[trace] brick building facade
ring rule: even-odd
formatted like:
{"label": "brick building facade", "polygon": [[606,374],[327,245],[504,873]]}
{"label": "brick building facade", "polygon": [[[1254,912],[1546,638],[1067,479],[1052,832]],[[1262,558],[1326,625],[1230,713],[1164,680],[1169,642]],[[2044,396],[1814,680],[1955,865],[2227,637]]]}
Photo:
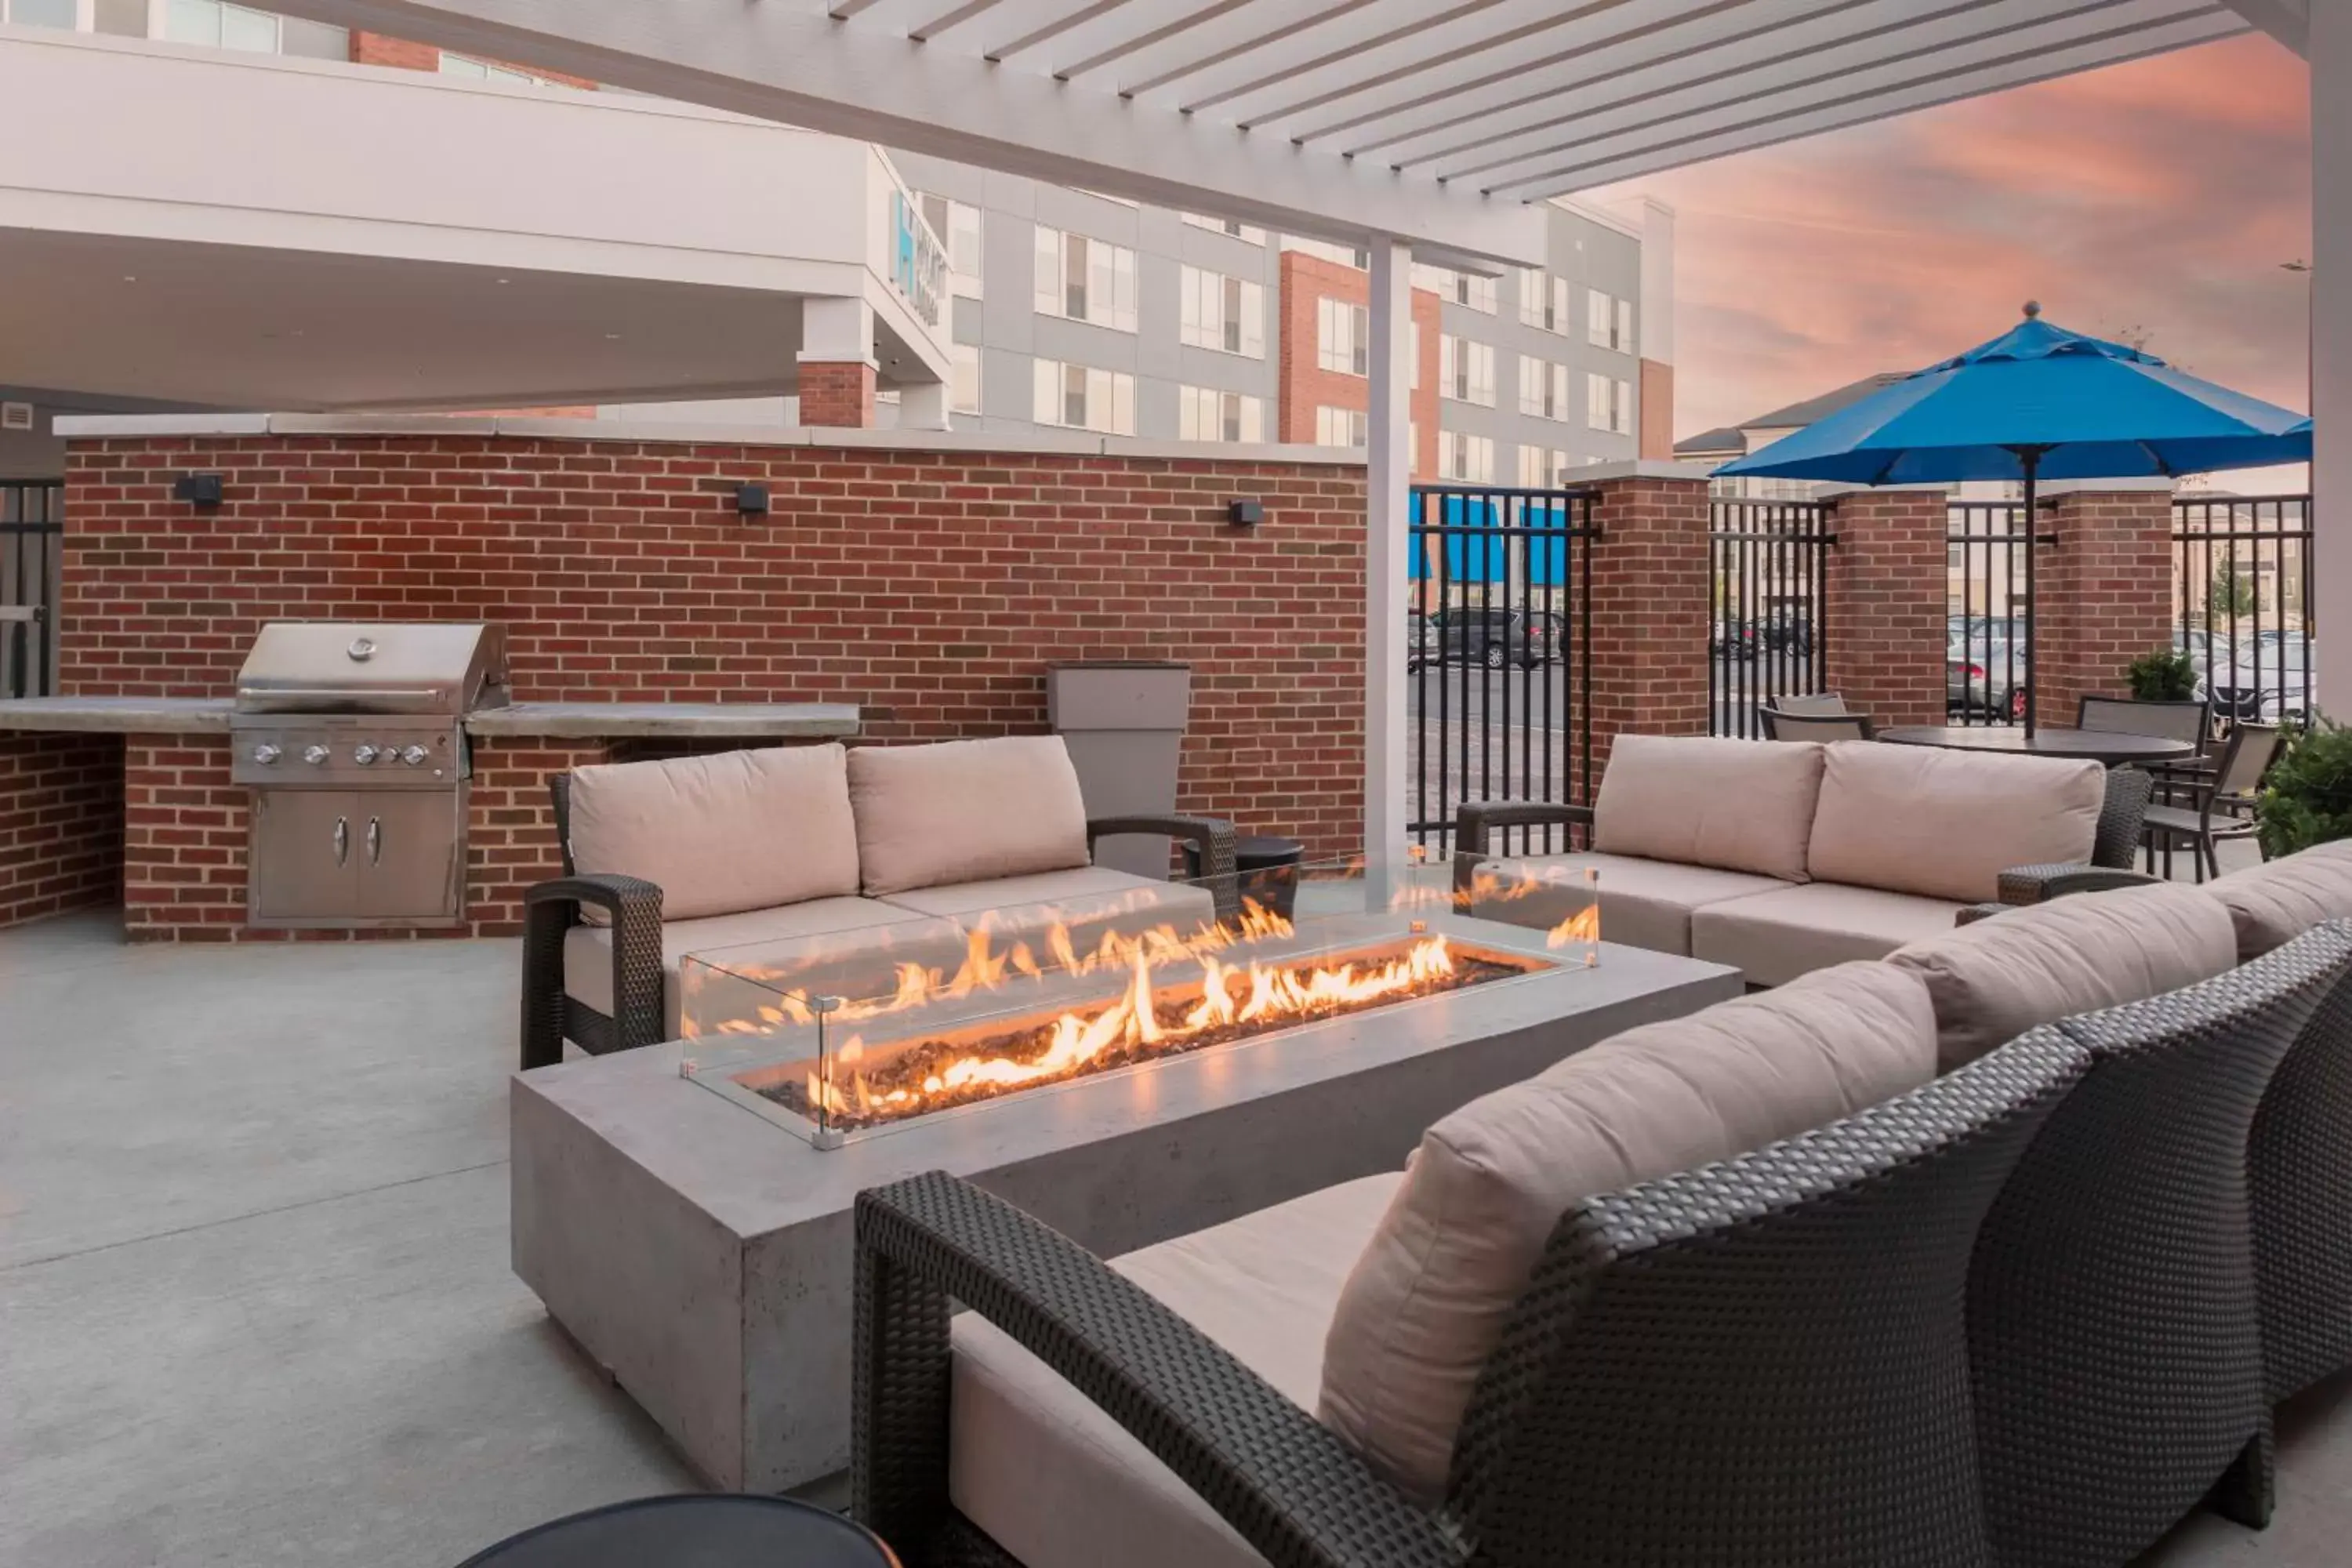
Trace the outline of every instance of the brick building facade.
{"label": "brick building facade", "polygon": [[[1319,362],[1319,312],[1323,300],[1370,309],[1370,274],[1302,251],[1285,251],[1280,258],[1278,344],[1278,440],[1310,446],[1319,442],[1318,411],[1326,407],[1369,413],[1370,382],[1366,375],[1324,368]],[[1419,363],[1410,397],[1414,449],[1412,455],[1412,478],[1427,481],[1437,474],[1441,414],[1438,392],[1442,305],[1437,296],[1426,289],[1412,289],[1415,353]]]}

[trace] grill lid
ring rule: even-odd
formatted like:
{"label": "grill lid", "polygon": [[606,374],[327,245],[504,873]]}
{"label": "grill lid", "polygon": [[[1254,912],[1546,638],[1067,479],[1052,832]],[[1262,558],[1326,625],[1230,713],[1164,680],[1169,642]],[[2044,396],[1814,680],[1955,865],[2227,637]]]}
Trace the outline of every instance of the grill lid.
{"label": "grill lid", "polygon": [[496,624],[434,623],[290,622],[268,624],[259,633],[236,679],[236,710],[247,713],[307,713],[437,714],[455,718],[478,708],[506,706],[509,701],[505,628]]}

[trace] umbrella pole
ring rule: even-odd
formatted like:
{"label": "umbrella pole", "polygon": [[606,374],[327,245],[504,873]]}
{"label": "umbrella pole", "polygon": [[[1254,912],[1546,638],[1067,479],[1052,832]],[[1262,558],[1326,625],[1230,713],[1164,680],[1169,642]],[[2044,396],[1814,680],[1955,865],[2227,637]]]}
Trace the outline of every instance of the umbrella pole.
{"label": "umbrella pole", "polygon": [[2038,448],[2028,447],[2020,451],[2023,481],[2023,526],[2025,560],[2026,631],[2025,667],[2026,688],[2023,719],[2024,736],[2030,745],[2036,732],[2039,689],[2035,675],[2036,654],[2039,641],[2039,605],[2036,580],[2036,560],[2038,542],[2037,489]]}

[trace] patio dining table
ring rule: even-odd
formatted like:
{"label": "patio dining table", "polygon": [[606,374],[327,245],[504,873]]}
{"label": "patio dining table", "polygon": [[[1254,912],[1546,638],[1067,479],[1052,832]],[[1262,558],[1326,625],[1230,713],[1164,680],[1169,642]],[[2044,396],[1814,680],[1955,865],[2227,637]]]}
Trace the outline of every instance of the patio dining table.
{"label": "patio dining table", "polygon": [[2168,737],[2068,728],[2040,728],[2030,735],[2018,727],[1897,726],[1877,731],[1875,739],[1887,743],[1927,746],[1980,752],[2098,761],[2110,766],[2156,764],[2179,761],[2196,753],[2194,742]]}

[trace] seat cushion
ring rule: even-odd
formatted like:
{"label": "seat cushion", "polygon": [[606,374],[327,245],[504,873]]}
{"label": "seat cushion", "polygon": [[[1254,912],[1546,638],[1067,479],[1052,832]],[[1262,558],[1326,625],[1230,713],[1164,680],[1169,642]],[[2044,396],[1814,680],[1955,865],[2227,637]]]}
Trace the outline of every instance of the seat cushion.
{"label": "seat cushion", "polygon": [[2287,942],[2324,921],[2352,916],[2352,839],[2315,846],[2285,858],[2220,877],[2205,886],[2231,912],[2242,963]]}
{"label": "seat cushion", "polygon": [[847,772],[863,889],[870,896],[1089,866],[1086,812],[1076,774],[1059,736],[1029,736],[904,746],[863,746],[849,753]]}
{"label": "seat cushion", "polygon": [[1411,1163],[1402,1189],[1346,1283],[1326,1347],[1319,1414],[1374,1466],[1427,1505],[1441,1500],[1454,1440],[1475,1383],[1558,1223],[1580,1200],[1749,1151],[1822,1124],[1928,1081],[1936,1062],[1933,1015],[1924,985],[1909,973],[1874,963],[1843,966],[1773,993],[1747,997],[1614,1037],[1522,1083],[1479,1099],[1429,1129]]}
{"label": "seat cushion", "polygon": [[1544,931],[1552,930],[1584,908],[1584,884],[1569,875],[1583,866],[1595,868],[1603,941],[1686,957],[1691,952],[1691,913],[1700,906],[1788,886],[1769,876],[1617,855],[1597,853],[1492,861],[1479,867],[1473,889],[1473,913],[1479,918]]}
{"label": "seat cushion", "polygon": [[843,746],[829,744],[719,752],[663,761],[584,766],[572,772],[568,838],[575,868],[583,874],[620,874],[644,879],[662,888],[665,919],[688,920],[857,893],[858,863]]}
{"label": "seat cushion", "polygon": [[1739,968],[1751,984],[1780,986],[1811,971],[1853,961],[1883,958],[1906,943],[1951,931],[1961,902],[1828,882],[1817,882],[1703,906],[1692,913],[1690,956]]}
{"label": "seat cushion", "polygon": [[1808,875],[1808,848],[1822,772],[1822,748],[1808,744],[1772,744],[1727,739],[1632,735],[1616,737],[1595,805],[1593,845],[1599,851],[1803,881]]}
{"label": "seat cushion", "polygon": [[1034,939],[1056,924],[1066,928],[1078,951],[1091,951],[1109,931],[1131,937],[1165,925],[1182,936],[1215,921],[1214,900],[1209,890],[1197,885],[1154,880],[1108,868],[1086,868],[910,890],[891,894],[886,903],[921,914],[953,919],[970,930],[981,925],[1005,939]]}
{"label": "seat cushion", "polygon": [[[956,1508],[1030,1568],[1239,1568],[1265,1562],[1140,1443],[998,1329],[970,1313],[953,1321],[950,1492]],[[1315,1406],[1325,1334],[1343,1282],[1402,1178],[1389,1173],[1338,1186],[1113,1260],[1112,1267],[1178,1312],[1304,1409]]]}
{"label": "seat cushion", "polygon": [[[766,960],[778,968],[816,957],[807,950],[812,939],[840,936],[844,945],[866,943],[868,931],[877,942],[885,939],[878,928],[924,923],[918,912],[874,900],[847,897],[815,900],[768,910],[666,922],[663,931],[666,1038],[677,1038],[681,1032],[680,962],[689,954],[737,953],[749,960],[754,949],[776,944],[780,950]],[[566,935],[564,951],[566,990],[571,996],[609,1016],[613,1015],[612,931],[608,927],[575,926]],[[744,1002],[755,1000],[747,987]]]}
{"label": "seat cushion", "polygon": [[1921,975],[1936,1005],[1941,1070],[1950,1071],[2037,1026],[2178,990],[2219,974],[2237,963],[2237,942],[2227,907],[2202,889],[2166,884],[2063,897],[1992,917],[1898,949],[1888,962]]}
{"label": "seat cushion", "polygon": [[1972,753],[1933,747],[1857,742],[1827,746],[1819,809],[1813,820],[1808,863],[1812,879],[1962,902],[1984,901],[1997,898],[1999,872],[2020,866],[2089,861],[2105,796],[2105,770],[2095,762]]}

